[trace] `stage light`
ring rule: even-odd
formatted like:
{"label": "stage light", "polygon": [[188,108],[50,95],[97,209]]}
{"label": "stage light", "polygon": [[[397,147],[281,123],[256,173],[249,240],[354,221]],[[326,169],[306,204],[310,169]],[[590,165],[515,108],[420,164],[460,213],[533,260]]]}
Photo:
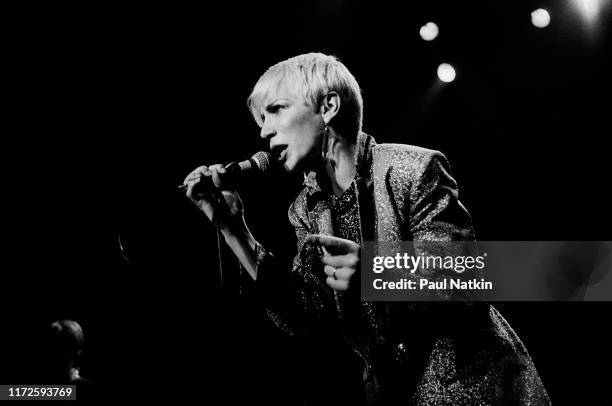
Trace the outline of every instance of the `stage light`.
{"label": "stage light", "polygon": [[582,14],[584,19],[589,23],[593,23],[597,19],[601,6],[600,0],[574,0],[576,6]]}
{"label": "stage light", "polygon": [[456,75],[455,68],[454,70],[453,66],[447,63],[443,63],[439,65],[437,70],[437,74],[440,80],[447,83],[451,82],[455,79]]}
{"label": "stage light", "polygon": [[531,14],[531,19],[532,23],[535,27],[542,28],[543,28],[549,25],[550,21],[550,16],[548,12],[544,9],[540,8],[536,10],[534,10]]}
{"label": "stage light", "polygon": [[420,28],[419,33],[422,39],[426,41],[431,41],[435,39],[438,35],[439,34],[439,30],[438,26],[434,23],[432,22],[428,22]]}

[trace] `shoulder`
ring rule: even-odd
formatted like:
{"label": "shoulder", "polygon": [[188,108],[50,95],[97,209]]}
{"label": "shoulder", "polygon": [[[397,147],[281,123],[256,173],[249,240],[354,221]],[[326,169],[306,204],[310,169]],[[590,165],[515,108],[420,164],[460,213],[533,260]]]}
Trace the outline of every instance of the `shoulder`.
{"label": "shoulder", "polygon": [[444,166],[448,165],[444,154],[439,151],[418,146],[405,144],[388,144],[377,144],[372,149],[372,171],[374,176],[396,177],[399,176],[407,180],[415,180],[421,177],[434,162],[440,162]]}
{"label": "shoulder", "polygon": [[421,166],[422,164],[426,164],[435,158],[440,158],[445,159],[443,154],[439,151],[418,146],[406,144],[383,143],[385,144],[376,144],[372,149],[373,159],[385,160],[390,163],[395,163],[402,162],[409,163],[414,166]]}

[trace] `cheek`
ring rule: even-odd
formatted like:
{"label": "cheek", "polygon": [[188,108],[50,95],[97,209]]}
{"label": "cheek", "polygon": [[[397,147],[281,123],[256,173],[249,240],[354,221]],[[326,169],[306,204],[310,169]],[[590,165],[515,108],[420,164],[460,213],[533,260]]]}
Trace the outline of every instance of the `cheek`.
{"label": "cheek", "polygon": [[317,145],[320,140],[320,131],[316,121],[312,119],[306,119],[301,121],[299,127],[299,144],[307,148],[311,148]]}
{"label": "cheek", "polygon": [[315,150],[318,144],[315,129],[310,127],[306,127],[296,134],[298,139],[295,139],[295,144],[297,148],[301,155],[305,155],[309,154],[314,150]]}
{"label": "cheek", "polygon": [[288,114],[282,122],[281,127],[284,133],[288,136],[288,140],[296,150],[301,154],[307,153],[317,145],[319,141],[321,132],[320,123],[316,115],[309,111],[307,112],[301,111],[299,112],[291,112],[294,114]]}

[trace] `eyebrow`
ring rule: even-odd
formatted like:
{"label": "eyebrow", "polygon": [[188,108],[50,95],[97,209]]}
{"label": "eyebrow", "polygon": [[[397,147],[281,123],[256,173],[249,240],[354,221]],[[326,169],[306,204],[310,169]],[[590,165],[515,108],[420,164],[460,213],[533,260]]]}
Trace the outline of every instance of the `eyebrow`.
{"label": "eyebrow", "polygon": [[265,104],[265,106],[266,108],[275,104],[279,102],[280,101],[287,100],[283,98],[276,98],[278,99],[273,99],[273,100]]}
{"label": "eyebrow", "polygon": [[270,102],[265,104],[263,107],[264,110],[269,111],[270,108],[282,101],[288,102],[289,100],[282,98],[277,98],[279,99],[274,99],[274,100]]}

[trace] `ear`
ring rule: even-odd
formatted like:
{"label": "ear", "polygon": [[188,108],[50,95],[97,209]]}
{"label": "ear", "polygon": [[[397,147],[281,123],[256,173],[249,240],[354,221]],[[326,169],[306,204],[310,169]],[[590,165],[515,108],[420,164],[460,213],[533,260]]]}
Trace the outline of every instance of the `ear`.
{"label": "ear", "polygon": [[334,91],[329,91],[324,97],[321,104],[320,109],[320,113],[322,114],[324,122],[328,125],[334,117],[338,114],[340,107],[341,102],[338,93]]}

